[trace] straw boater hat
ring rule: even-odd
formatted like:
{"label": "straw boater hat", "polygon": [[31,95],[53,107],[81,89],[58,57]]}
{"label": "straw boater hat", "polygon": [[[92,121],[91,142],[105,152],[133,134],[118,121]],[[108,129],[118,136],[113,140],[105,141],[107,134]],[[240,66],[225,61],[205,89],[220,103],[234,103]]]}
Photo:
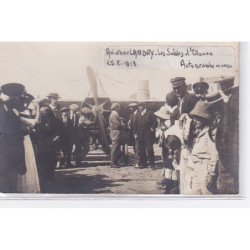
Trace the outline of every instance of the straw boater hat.
{"label": "straw boater hat", "polygon": [[212,104],[208,102],[204,102],[200,101],[198,102],[197,102],[194,108],[189,114],[192,118],[192,116],[200,117],[204,119],[209,120],[211,119],[211,115],[210,111]]}
{"label": "straw boater hat", "polygon": [[164,106],[162,106],[159,110],[154,113],[155,115],[163,119],[168,120],[170,119],[170,114],[166,107]]}
{"label": "straw boater hat", "polygon": [[81,113],[84,114],[91,114],[92,112],[92,110],[91,109],[87,107],[83,107],[81,110]]}
{"label": "straw boater hat", "polygon": [[111,110],[116,109],[114,108],[119,107],[121,106],[117,103],[113,103],[111,106]]}
{"label": "straw boater hat", "polygon": [[131,103],[127,106],[130,108],[134,108],[138,106],[138,103]]}
{"label": "straw boater hat", "polygon": [[74,110],[79,108],[79,105],[74,103],[69,106],[70,110]]}

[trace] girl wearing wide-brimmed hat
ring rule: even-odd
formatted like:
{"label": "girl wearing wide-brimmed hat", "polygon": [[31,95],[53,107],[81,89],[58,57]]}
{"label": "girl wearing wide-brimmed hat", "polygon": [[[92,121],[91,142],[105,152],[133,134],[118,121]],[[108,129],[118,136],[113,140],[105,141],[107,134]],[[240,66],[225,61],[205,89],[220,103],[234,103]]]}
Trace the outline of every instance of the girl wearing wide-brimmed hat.
{"label": "girl wearing wide-brimmed hat", "polygon": [[210,129],[211,120],[212,120],[211,114],[211,110],[212,104],[207,102],[199,101],[189,115],[193,119],[194,133],[194,144],[188,159],[187,167],[189,171],[189,174],[185,176],[184,194],[188,194],[195,195],[199,194],[202,195],[210,195],[214,193],[216,189],[217,171],[219,158],[215,143],[211,138]]}

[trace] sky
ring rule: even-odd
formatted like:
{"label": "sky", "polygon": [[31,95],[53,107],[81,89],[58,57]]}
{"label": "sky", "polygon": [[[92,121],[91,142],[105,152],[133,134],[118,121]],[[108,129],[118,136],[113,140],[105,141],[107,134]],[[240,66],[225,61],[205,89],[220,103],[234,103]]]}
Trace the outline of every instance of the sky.
{"label": "sky", "polygon": [[[106,48],[114,45],[114,43],[58,43],[42,43],[35,42],[31,43],[0,43],[0,84],[12,82],[19,82],[25,85],[27,91],[37,97],[44,98],[49,92],[58,92],[62,99],[83,100],[88,94],[90,89],[86,71],[87,66],[91,66],[98,75],[107,95],[113,99],[121,99],[126,100],[131,95],[137,91],[137,85],[140,80],[148,80],[151,98],[155,100],[164,100],[167,92],[171,91],[171,78],[178,76],[182,76],[186,78],[186,83],[192,83],[199,81],[200,77],[213,77],[221,75],[237,75],[238,64],[234,63],[233,69],[213,70],[185,70],[177,67],[169,61],[162,61],[166,59],[145,60],[145,58],[139,59],[139,63],[144,60],[141,67],[127,69],[116,67],[108,67],[106,63],[107,61],[104,55]],[[230,61],[232,57],[237,61],[237,44],[233,43],[221,44],[216,43],[216,46],[229,46],[234,48],[231,57],[224,57]],[[197,43],[165,43],[165,45],[197,46]],[[136,48],[146,48],[145,45],[152,47],[152,43],[136,43]],[[124,44],[115,43],[121,47],[128,46],[135,43],[128,43]],[[173,62],[177,60],[176,57],[170,57]],[[154,49],[160,44],[154,43]],[[202,45],[211,46],[210,42]],[[128,60],[127,56],[120,59]]]}

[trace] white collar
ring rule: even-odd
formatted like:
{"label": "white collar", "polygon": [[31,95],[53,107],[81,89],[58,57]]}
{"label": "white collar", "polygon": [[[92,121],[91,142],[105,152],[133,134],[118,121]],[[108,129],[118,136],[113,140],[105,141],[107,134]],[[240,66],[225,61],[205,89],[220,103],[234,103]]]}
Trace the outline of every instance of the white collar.
{"label": "white collar", "polygon": [[209,131],[209,127],[207,126],[205,126],[199,134],[198,137],[199,138]]}
{"label": "white collar", "polygon": [[168,112],[170,112],[172,115],[173,113],[177,107],[177,105],[173,106],[175,107],[168,106],[170,105],[165,104],[165,106]]}
{"label": "white collar", "polygon": [[146,112],[146,109],[144,109],[141,113],[143,116]]}

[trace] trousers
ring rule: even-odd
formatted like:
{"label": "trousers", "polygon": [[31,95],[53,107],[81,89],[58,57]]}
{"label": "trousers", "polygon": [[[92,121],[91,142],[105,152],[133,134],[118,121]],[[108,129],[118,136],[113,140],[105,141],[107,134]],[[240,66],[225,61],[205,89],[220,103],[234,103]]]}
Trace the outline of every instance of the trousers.
{"label": "trousers", "polygon": [[151,167],[153,167],[155,166],[154,154],[153,143],[152,139],[145,136],[146,137],[140,138],[136,138],[135,140],[136,158],[136,164],[138,164],[140,166],[146,167],[147,165],[148,160]]}
{"label": "trousers", "polygon": [[206,160],[201,161],[196,163],[192,162],[192,165],[190,165],[186,166],[184,174],[185,174],[184,179],[184,194],[189,195],[210,195],[213,193],[212,192],[208,190],[208,180],[209,172],[208,161]]}

